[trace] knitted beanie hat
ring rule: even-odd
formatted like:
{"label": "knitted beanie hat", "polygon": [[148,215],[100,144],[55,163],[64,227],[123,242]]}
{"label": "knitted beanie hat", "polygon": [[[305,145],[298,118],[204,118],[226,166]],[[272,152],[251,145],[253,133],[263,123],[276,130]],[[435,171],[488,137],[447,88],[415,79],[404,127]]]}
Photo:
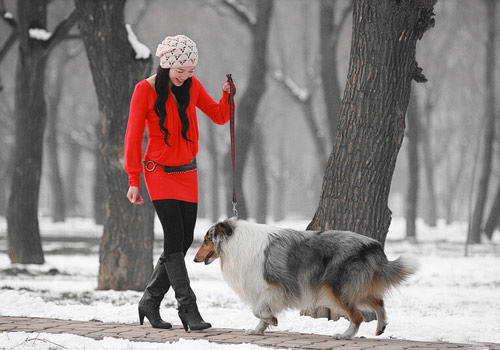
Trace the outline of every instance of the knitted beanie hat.
{"label": "knitted beanie hat", "polygon": [[174,36],[167,36],[158,46],[156,52],[156,56],[160,58],[160,66],[163,68],[173,68],[187,66],[196,66],[198,62],[198,53],[196,45],[191,39],[184,35],[178,35]]}

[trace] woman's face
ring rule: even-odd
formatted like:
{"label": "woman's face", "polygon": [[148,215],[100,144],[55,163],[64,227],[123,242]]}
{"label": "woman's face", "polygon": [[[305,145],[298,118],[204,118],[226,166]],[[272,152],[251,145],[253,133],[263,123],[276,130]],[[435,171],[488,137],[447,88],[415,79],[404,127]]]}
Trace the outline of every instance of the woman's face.
{"label": "woman's face", "polygon": [[193,66],[188,66],[184,67],[170,68],[169,77],[172,84],[178,87],[182,86],[185,80],[192,77],[194,73],[195,67]]}

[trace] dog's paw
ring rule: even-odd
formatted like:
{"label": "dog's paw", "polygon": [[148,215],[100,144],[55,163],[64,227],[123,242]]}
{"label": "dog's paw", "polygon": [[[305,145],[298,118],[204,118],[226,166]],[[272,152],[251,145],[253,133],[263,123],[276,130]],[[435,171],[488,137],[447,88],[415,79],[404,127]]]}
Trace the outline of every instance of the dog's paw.
{"label": "dog's paw", "polygon": [[264,331],[252,329],[247,329],[246,331],[245,329],[245,334],[248,335],[264,335]]}
{"label": "dog's paw", "polygon": [[277,318],[273,316],[274,317],[268,318],[263,318],[262,320],[267,323],[273,326],[278,326],[278,322]]}
{"label": "dog's paw", "polygon": [[342,334],[335,334],[333,337],[338,340],[348,340],[352,339],[352,335],[348,334],[344,334],[346,333]]}
{"label": "dog's paw", "polygon": [[379,329],[377,328],[376,332],[376,336],[378,336],[384,333],[385,329],[386,329],[386,325],[383,326],[383,327]]}

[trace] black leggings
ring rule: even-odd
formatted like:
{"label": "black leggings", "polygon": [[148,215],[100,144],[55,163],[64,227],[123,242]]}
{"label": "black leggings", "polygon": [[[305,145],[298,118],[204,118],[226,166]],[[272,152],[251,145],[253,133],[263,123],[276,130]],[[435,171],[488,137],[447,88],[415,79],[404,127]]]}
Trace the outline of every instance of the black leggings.
{"label": "black leggings", "polygon": [[197,214],[197,203],[194,203],[171,199],[165,199],[161,200],[154,200],[153,204],[163,228],[164,234],[164,254],[167,255],[177,252],[181,252],[185,255],[192,243]]}

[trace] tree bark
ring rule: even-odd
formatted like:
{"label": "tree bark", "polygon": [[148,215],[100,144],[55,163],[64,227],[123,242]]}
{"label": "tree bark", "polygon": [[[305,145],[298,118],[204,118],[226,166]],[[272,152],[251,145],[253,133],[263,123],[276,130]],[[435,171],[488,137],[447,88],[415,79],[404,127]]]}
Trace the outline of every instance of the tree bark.
{"label": "tree bark", "polygon": [[410,95],[412,78],[419,81],[426,81],[415,60],[416,42],[430,26],[434,25],[433,12],[434,0],[402,1],[354,0],[353,31],[348,75],[334,147],[325,173],[319,206],[308,228],[313,230],[328,229],[348,230],[372,237],[384,244],[391,218],[391,212],[387,205],[391,181],[397,156],[404,136],[405,115]]}
{"label": "tree bark", "polygon": [[475,244],[481,242],[481,232],[482,228],[485,204],[487,199],[489,180],[491,175],[493,148],[495,125],[495,47],[496,25],[496,0],[484,0],[487,17],[487,31],[485,73],[485,88],[486,92],[485,97],[485,121],[484,150],[482,162],[482,166],[475,205],[468,234],[468,243]]}
{"label": "tree bark", "polygon": [[416,231],[416,224],[418,203],[419,175],[419,158],[418,154],[419,136],[419,117],[416,93],[412,91],[407,113],[407,142],[408,150],[408,185],[406,201],[406,239],[416,240],[417,236]]}
{"label": "tree bark", "polygon": [[145,59],[135,59],[135,53],[128,40],[124,19],[125,0],[92,1],[76,0],[75,5],[79,15],[79,27],[86,50],[97,95],[102,126],[102,132],[99,136],[99,146],[104,162],[104,169],[108,194],[107,199],[108,211],[100,247],[98,289],[106,289],[123,290],[128,289],[143,290],[152,271],[153,218],[154,212],[149,205],[137,206],[131,205],[125,195],[128,186],[127,177],[122,167],[123,143],[127,122],[129,103],[135,84],[143,78],[151,71],[152,55]]}
{"label": "tree bark", "polygon": [[58,25],[48,40],[31,39],[29,32],[29,28],[47,28],[47,2],[43,0],[19,0],[17,4],[19,49],[16,71],[15,104],[16,123],[15,130],[15,142],[13,150],[14,167],[7,213],[7,234],[8,254],[12,263],[35,264],[43,264],[44,260],[39,229],[38,216],[38,206],[42,161],[43,139],[47,115],[47,109],[45,99],[45,73],[48,56],[52,48],[56,46],[71,28],[75,19],[74,12]]}
{"label": "tree bark", "polygon": [[[248,71],[250,72],[247,86],[238,102],[235,132],[236,134],[236,150],[238,158],[236,165],[236,188],[238,195],[238,207],[239,217],[243,219],[248,218],[248,212],[245,200],[245,195],[243,191],[243,176],[248,157],[249,150],[253,140],[254,126],[258,108],[261,99],[266,89],[267,61],[267,51],[270,23],[274,4],[274,0],[257,0],[255,22],[247,21],[246,23],[250,29],[251,36],[250,63]],[[236,9],[226,2],[231,9],[238,11]],[[243,13],[237,12],[239,16],[244,18]],[[228,196],[230,203],[232,196]]]}
{"label": "tree bark", "polygon": [[[104,164],[103,157],[97,144],[94,153],[95,170],[94,171],[93,199],[93,215],[95,223],[99,225],[103,225],[105,223],[107,215],[107,194],[106,179],[104,169]],[[102,131],[101,123],[97,121],[95,128],[96,135],[101,135]]]}

